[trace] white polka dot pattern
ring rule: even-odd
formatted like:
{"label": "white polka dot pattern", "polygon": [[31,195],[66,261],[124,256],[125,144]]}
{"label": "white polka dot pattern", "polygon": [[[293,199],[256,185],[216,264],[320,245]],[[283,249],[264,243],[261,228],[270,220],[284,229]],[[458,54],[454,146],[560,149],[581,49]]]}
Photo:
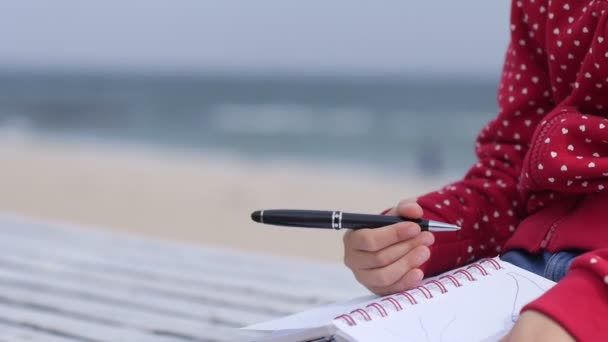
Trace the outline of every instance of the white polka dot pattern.
{"label": "white polka dot pattern", "polygon": [[[559,0],[520,0],[513,3],[511,22],[511,42],[507,49],[498,92],[498,116],[480,131],[475,146],[478,162],[469,171],[463,180],[449,185],[440,192],[433,192],[419,198],[426,217],[461,224],[462,230],[453,234],[435,234],[436,242],[431,248],[432,256],[426,265],[426,272],[434,273],[458,266],[477,258],[492,256],[510,248],[509,244],[524,233],[525,225],[520,225],[523,219],[579,195],[604,196],[608,183],[608,84],[608,0],[569,1]],[[608,246],[577,258],[571,269],[586,269],[585,282],[595,281],[608,286]],[[557,247],[551,243],[561,231],[551,231],[544,234],[532,233],[537,239],[518,239],[519,248]],[[583,226],[579,233],[591,247],[599,244],[597,237],[586,235]]]}

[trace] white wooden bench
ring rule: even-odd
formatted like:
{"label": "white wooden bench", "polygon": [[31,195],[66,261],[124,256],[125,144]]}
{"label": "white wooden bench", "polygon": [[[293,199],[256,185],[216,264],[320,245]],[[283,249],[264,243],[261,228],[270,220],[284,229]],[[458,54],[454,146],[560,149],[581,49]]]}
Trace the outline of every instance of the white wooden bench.
{"label": "white wooden bench", "polygon": [[196,246],[192,244],[168,242],[78,227],[38,222],[6,216],[0,217],[0,341],[237,341],[243,339],[237,328],[256,322],[284,315],[322,304],[366,294],[342,265],[299,261],[226,249]]}

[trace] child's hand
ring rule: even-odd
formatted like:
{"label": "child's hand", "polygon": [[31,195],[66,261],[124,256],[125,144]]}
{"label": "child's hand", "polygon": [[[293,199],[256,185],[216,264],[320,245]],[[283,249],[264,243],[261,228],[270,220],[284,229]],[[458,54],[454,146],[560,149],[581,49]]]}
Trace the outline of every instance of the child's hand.
{"label": "child's hand", "polygon": [[523,341],[528,342],[541,342],[545,341],[550,342],[572,342],[576,340],[563,328],[557,323],[548,317],[536,311],[525,311],[519,318],[517,322],[507,336],[500,340],[500,342],[518,342]]}
{"label": "child's hand", "polygon": [[[428,247],[435,241],[431,232],[421,232],[419,225],[411,222],[404,222],[380,228],[372,229],[360,229],[347,232],[344,236],[345,257],[344,262],[353,272],[357,280],[375,294],[384,295],[406,290],[416,286],[424,277],[423,273],[418,267],[430,258],[430,251]],[[422,208],[413,200],[406,200],[399,203],[397,207],[392,209],[386,214],[412,218],[422,218]]]}

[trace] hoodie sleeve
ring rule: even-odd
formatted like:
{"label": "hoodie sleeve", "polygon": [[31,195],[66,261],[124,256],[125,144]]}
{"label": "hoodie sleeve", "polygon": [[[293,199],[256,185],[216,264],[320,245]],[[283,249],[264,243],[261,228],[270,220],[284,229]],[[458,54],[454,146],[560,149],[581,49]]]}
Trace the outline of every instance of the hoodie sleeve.
{"label": "hoodie sleeve", "polygon": [[556,321],[578,341],[608,341],[608,330],[605,325],[608,317],[608,248],[588,252],[574,260],[567,276],[540,298],[524,307],[523,310],[533,310],[541,312]]}
{"label": "hoodie sleeve", "polygon": [[[562,92],[564,99],[555,112],[540,125],[541,129],[527,162],[528,175],[522,179],[522,187],[544,189],[572,195],[591,195],[608,191],[608,111],[608,40],[608,1],[591,1],[571,2],[554,0],[548,10],[554,15],[549,42],[551,47],[550,69],[556,92]],[[526,306],[523,310],[537,310],[552,318],[567,330],[579,341],[608,341],[608,330],[606,326],[608,315],[608,241],[604,241],[598,236],[590,236],[591,241],[595,238],[596,249],[579,257],[573,262],[567,275],[553,288],[538,299]],[[608,229],[601,219],[593,223]],[[585,227],[581,227],[580,234],[585,234]],[[571,85],[568,90],[565,85]]]}
{"label": "hoodie sleeve", "polygon": [[431,275],[459,266],[479,258],[499,254],[504,243],[512,234],[522,217],[524,206],[518,186],[523,163],[535,130],[546,113],[555,107],[552,92],[543,35],[545,21],[530,22],[524,6],[514,0],[511,12],[511,40],[507,51],[498,92],[499,114],[479,134],[476,143],[476,154],[479,160],[468,172],[462,180],[449,185],[441,190],[419,197],[418,202],[424,209],[425,217],[459,225],[463,228],[459,232],[435,234],[436,242],[431,248],[431,258],[423,267],[426,274]]}

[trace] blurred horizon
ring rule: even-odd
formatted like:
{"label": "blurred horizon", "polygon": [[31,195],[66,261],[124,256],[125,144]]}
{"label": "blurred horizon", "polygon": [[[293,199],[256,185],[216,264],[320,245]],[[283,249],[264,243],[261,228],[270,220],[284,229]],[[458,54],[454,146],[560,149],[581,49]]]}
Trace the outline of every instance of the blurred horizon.
{"label": "blurred horizon", "polygon": [[30,75],[71,77],[78,76],[88,76],[119,79],[124,78],[133,78],[198,79],[202,78],[225,79],[266,80],[317,81],[344,82],[394,83],[415,82],[422,84],[437,83],[456,83],[460,82],[471,83],[498,83],[501,69],[497,69],[493,72],[472,74],[465,71],[457,71],[437,73],[429,73],[425,71],[357,72],[333,70],[289,70],[240,68],[231,68],[185,69],[165,67],[136,68],[112,66],[95,67],[83,66],[35,66],[31,65],[15,66],[17,65],[7,66],[0,65],[0,75]]}
{"label": "blurred horizon", "polygon": [[140,73],[59,72],[14,71],[0,71],[0,128],[5,132],[12,131],[125,143],[131,142],[224,154],[251,161],[285,161],[370,169],[393,171],[401,169],[418,176],[452,176],[463,172],[474,162],[473,141],[481,126],[496,113],[495,94],[497,80],[381,77],[367,78],[362,77],[310,76],[301,77],[206,74]]}

